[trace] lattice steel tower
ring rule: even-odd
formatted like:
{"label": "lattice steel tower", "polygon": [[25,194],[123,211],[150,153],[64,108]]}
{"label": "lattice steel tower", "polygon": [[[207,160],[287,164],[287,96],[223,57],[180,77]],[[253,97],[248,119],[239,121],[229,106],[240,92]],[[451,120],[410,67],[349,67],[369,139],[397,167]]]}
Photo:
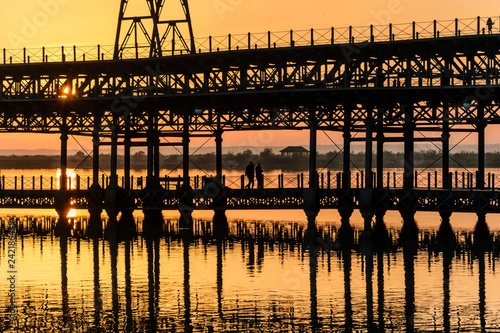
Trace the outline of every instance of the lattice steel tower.
{"label": "lattice steel tower", "polygon": [[[134,58],[144,57],[145,51],[149,49],[149,57],[160,57],[167,53],[175,54],[184,53],[195,53],[195,48],[191,21],[188,3],[188,0],[121,0],[115,43],[114,55],[114,59],[136,57]],[[128,24],[128,30],[124,33],[127,26]]]}

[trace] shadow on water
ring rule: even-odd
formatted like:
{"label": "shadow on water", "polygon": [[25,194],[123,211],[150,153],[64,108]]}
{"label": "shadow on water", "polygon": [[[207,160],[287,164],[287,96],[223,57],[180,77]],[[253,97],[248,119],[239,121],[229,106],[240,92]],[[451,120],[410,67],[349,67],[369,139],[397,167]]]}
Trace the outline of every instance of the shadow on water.
{"label": "shadow on water", "polygon": [[[489,267],[485,262],[493,257],[493,266],[499,255],[500,235],[491,233],[483,216],[479,215],[474,232],[453,232],[449,215],[443,214],[438,231],[418,230],[412,216],[407,217],[409,224],[404,232],[387,228],[382,215],[376,216],[373,228],[368,224],[369,230],[352,229],[345,223],[338,229],[332,225],[320,225],[308,229],[306,224],[263,221],[194,221],[192,229],[179,228],[175,221],[163,221],[160,234],[144,235],[134,233],[128,238],[109,232],[105,238],[85,238],[85,220],[75,224],[69,236],[59,237],[61,298],[59,303],[61,311],[45,318],[48,327],[62,327],[97,332],[114,332],[201,331],[213,332],[225,330],[258,332],[264,330],[319,332],[337,331],[354,332],[361,330],[369,332],[403,331],[416,332],[422,330],[422,315],[416,307],[419,295],[416,291],[416,260],[424,255],[440,258],[442,274],[442,289],[438,292],[442,297],[442,317],[434,324],[438,331],[451,332],[460,329],[462,313],[458,314],[452,300],[453,286],[450,282],[454,269],[460,262],[453,258],[467,255],[477,262],[479,286],[477,297],[479,324],[476,330],[486,332],[488,328],[486,284]],[[294,294],[275,296],[270,300],[260,299],[264,291],[243,289],[234,295],[234,282],[229,282],[240,260],[250,281],[260,279],[274,260],[278,260],[280,267],[286,269],[288,260],[297,260],[307,270],[297,276],[298,286],[307,279],[307,297]],[[93,300],[91,308],[85,313],[71,300],[75,295],[71,278],[71,256],[79,255],[86,246],[90,247],[93,264]],[[53,234],[55,224],[49,220],[42,221],[19,219],[19,235],[22,245],[29,239],[33,242],[40,241],[40,251],[52,246],[43,239],[56,239]],[[207,306],[211,299],[200,299],[199,280],[199,253],[201,249],[206,260],[213,261],[213,316],[201,315],[200,310]],[[171,270],[168,265],[160,267],[160,263],[169,262],[174,253],[180,254],[181,272],[178,304],[164,296],[174,281],[164,280]],[[394,286],[387,285],[388,271],[397,266],[402,267],[404,274],[404,296],[396,303],[385,294]],[[331,300],[337,305],[329,305],[325,298],[325,281],[337,271],[343,282],[342,297]],[[146,293],[138,292],[134,260],[138,253],[144,253],[147,260]],[[102,264],[105,254],[109,254],[109,273],[103,273]],[[32,321],[25,320],[23,330],[33,328]],[[0,221],[0,229],[5,235],[4,221]],[[177,316],[167,308],[178,308]],[[238,259],[228,259],[239,252]],[[4,330],[7,324],[3,322],[0,327]],[[109,274],[109,283],[105,277]]]}

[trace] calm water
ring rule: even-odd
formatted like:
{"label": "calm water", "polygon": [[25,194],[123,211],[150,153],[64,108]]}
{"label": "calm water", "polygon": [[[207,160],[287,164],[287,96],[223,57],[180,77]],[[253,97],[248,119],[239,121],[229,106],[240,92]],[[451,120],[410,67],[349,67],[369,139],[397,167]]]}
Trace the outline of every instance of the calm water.
{"label": "calm water", "polygon": [[[382,251],[373,252],[357,240],[361,233],[354,216],[355,242],[353,250],[339,250],[337,240],[338,220],[319,223],[319,234],[310,238],[305,232],[305,223],[262,220],[230,220],[228,234],[224,237],[213,237],[211,221],[196,221],[193,233],[178,232],[174,221],[167,221],[168,234],[157,240],[146,240],[140,236],[128,242],[120,242],[72,237],[61,239],[45,232],[34,233],[26,229],[31,222],[24,220],[25,231],[15,237],[15,274],[9,273],[9,234],[3,230],[0,254],[0,267],[3,282],[15,275],[14,308],[10,308],[9,283],[0,283],[0,331],[64,332],[237,332],[352,332],[461,332],[500,331],[500,279],[497,275],[499,232],[492,227],[493,245],[485,253],[473,249],[474,214],[452,218],[458,243],[455,252],[438,252],[434,239],[439,224],[438,215],[424,215],[416,219],[421,228],[417,247],[398,247],[398,226],[400,222],[396,214],[389,214],[387,222],[392,244]],[[12,318],[17,320],[16,327],[12,326]]]}

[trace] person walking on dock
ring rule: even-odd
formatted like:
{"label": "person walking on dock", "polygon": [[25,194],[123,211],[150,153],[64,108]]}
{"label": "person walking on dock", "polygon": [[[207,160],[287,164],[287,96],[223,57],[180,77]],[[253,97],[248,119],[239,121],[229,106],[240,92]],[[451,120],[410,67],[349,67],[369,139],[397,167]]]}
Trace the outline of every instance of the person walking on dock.
{"label": "person walking on dock", "polygon": [[487,25],[488,29],[488,33],[491,34],[492,34],[492,27],[494,23],[493,22],[491,18],[488,18],[486,25]]}
{"label": "person walking on dock", "polygon": [[254,164],[251,162],[250,161],[245,170],[245,175],[246,175],[248,179],[248,183],[246,187],[244,187],[250,189],[250,188],[254,189]]}
{"label": "person walking on dock", "polygon": [[263,170],[260,163],[258,163],[256,167],[255,171],[257,182],[257,187],[258,189],[262,189],[263,187]]}

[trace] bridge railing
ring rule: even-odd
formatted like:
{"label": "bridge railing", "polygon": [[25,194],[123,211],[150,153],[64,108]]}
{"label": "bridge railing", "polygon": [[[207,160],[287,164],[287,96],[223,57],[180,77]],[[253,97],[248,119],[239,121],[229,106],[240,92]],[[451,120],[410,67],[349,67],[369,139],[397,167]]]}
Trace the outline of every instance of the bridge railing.
{"label": "bridge railing", "polygon": [[[21,176],[0,176],[0,190],[57,190],[61,187],[59,177],[35,176],[26,177]],[[264,175],[264,189],[289,188],[308,188],[310,180],[307,173],[300,173],[296,174],[278,174]],[[423,189],[436,189],[443,188],[443,179],[441,171],[433,170],[417,170],[413,176],[413,187]],[[456,171],[449,173],[449,183],[451,189],[472,189],[478,187],[478,176],[477,171]],[[404,176],[403,171],[387,171],[382,174],[382,185],[376,183],[379,178],[374,170],[372,176],[373,187],[378,187],[394,189],[403,188]],[[342,172],[329,171],[318,173],[316,177],[317,187],[321,189],[339,189],[343,187],[344,176]],[[94,180],[89,176],[76,175],[67,178],[67,189],[72,190],[88,190],[92,185]],[[242,176],[223,176],[222,185],[234,189],[244,189],[248,183],[247,177]],[[182,185],[184,178],[177,176],[175,177],[159,177],[160,185],[167,190],[178,190]],[[364,171],[353,171],[350,175],[350,188],[366,188],[366,176]],[[494,189],[500,187],[500,175],[490,172],[485,175],[483,188]],[[129,182],[132,190],[141,190],[146,187],[147,177],[139,176],[132,176]],[[190,186],[194,189],[203,189],[210,177],[197,175],[190,178]],[[99,178],[99,186],[104,189],[109,188],[110,178],[103,174]],[[125,178],[122,176],[118,178],[118,187],[125,188]],[[257,188],[257,180],[255,179],[253,188]]]}
{"label": "bridge railing", "polygon": [[[249,49],[280,48],[287,47],[355,43],[394,41],[473,35],[489,33],[486,24],[487,18],[478,17],[461,19],[380,25],[318,29],[241,34],[199,38],[195,39],[196,52],[205,53]],[[53,62],[109,60],[113,58],[114,46],[82,46],[45,47],[38,49],[15,49],[11,50],[3,49],[3,64]],[[121,55],[121,59],[149,58],[149,45],[140,45],[136,48],[126,48]],[[179,49],[173,41],[166,41],[163,46],[163,56],[178,55],[185,53],[184,49]],[[491,17],[494,23],[492,32],[496,34],[500,33],[500,17]]]}

